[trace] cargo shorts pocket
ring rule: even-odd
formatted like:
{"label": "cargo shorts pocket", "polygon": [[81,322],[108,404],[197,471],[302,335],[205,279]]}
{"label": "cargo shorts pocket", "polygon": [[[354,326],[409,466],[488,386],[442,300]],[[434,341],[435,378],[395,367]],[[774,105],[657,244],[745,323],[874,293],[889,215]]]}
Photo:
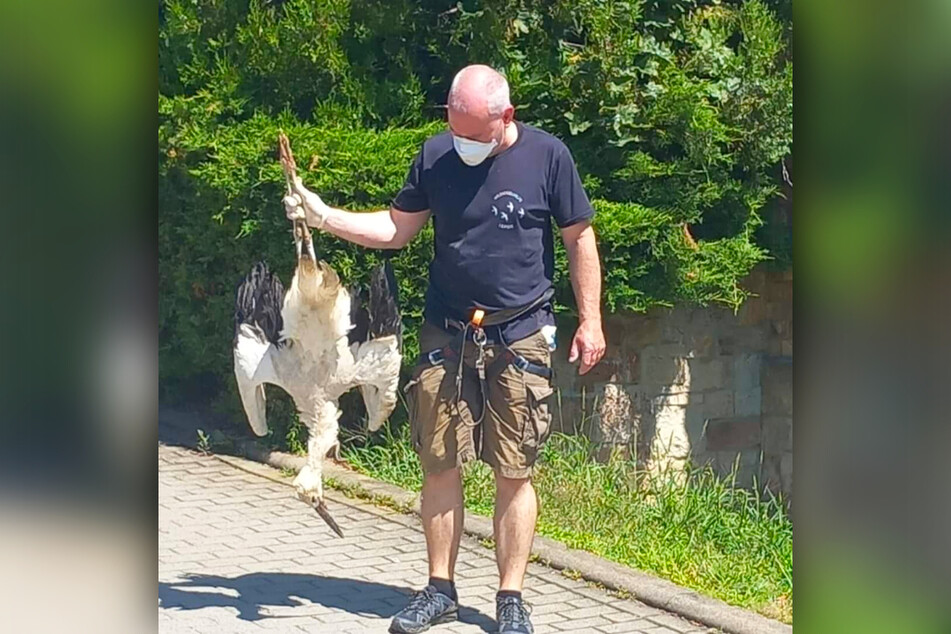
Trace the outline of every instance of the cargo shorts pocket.
{"label": "cargo shorts pocket", "polygon": [[548,379],[535,375],[526,374],[525,378],[527,394],[526,399],[528,419],[524,429],[522,443],[524,447],[536,449],[540,448],[547,439],[551,426],[552,415],[549,401],[555,390]]}

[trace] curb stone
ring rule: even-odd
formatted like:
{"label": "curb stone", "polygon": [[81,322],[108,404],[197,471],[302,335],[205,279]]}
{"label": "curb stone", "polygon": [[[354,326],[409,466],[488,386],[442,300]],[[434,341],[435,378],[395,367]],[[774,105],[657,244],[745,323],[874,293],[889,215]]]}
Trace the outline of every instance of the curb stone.
{"label": "curb stone", "polygon": [[[792,634],[792,626],[728,604],[635,569],[612,562],[588,552],[570,548],[561,543],[536,534],[532,549],[539,562],[558,570],[577,572],[583,579],[600,584],[611,590],[628,592],[638,601],[731,634]],[[324,475],[341,489],[351,491],[362,497],[385,502],[419,516],[419,495],[392,484],[379,481],[340,466],[330,461],[324,461]],[[253,441],[235,441],[235,452],[248,459],[280,469],[299,471],[307,461],[304,457],[262,448]],[[463,532],[480,539],[492,539],[494,533],[492,519],[466,511]],[[230,457],[212,453],[218,458],[234,466],[248,470],[245,466],[228,461]],[[197,443],[185,437],[178,439],[182,444],[194,448]],[[292,486],[290,480],[272,479],[288,486]]]}

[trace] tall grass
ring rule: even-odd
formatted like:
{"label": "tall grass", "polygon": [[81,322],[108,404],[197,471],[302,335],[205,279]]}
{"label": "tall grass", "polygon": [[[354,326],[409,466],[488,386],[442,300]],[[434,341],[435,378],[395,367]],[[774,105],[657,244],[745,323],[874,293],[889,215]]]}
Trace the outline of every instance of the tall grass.
{"label": "tall grass", "polygon": [[[708,467],[691,467],[684,479],[651,476],[633,461],[617,454],[602,463],[591,460],[594,448],[586,437],[553,434],[543,449],[534,481],[540,504],[538,533],[610,559],[660,576],[703,593],[787,622],[792,622],[792,525],[781,500],[732,486],[730,478],[721,478]],[[342,453],[356,470],[418,492],[421,486],[419,461],[412,447],[406,424],[397,433],[387,429],[382,439],[351,438]],[[465,507],[479,514],[492,515],[494,505],[493,471],[482,463],[472,463],[464,471]]]}

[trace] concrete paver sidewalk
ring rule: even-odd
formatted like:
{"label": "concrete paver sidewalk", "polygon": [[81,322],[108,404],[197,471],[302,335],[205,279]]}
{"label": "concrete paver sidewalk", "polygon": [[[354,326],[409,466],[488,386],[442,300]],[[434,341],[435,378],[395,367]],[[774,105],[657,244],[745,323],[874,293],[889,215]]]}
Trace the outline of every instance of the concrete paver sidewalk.
{"label": "concrete paver sidewalk", "polygon": [[[412,592],[425,584],[427,570],[425,544],[417,519],[328,492],[328,505],[347,537],[337,538],[312,510],[294,498],[292,489],[190,450],[159,444],[159,628],[161,632],[333,632],[339,634],[387,631],[390,617],[404,606]],[[586,586],[542,565],[531,564],[526,582],[525,600],[532,606],[536,633],[575,632],[666,634],[708,631],[672,614]],[[464,537],[457,567],[457,584],[461,601],[460,622],[433,627],[433,634],[495,632],[494,601],[497,572],[493,554],[473,540]]]}

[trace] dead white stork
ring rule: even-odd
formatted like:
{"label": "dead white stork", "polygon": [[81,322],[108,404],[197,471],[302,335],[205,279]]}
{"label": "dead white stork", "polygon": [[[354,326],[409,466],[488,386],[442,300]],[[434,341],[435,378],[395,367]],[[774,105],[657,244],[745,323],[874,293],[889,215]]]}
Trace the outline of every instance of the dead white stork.
{"label": "dead white stork", "polygon": [[264,383],[271,383],[284,389],[292,398],[309,435],[307,463],[293,483],[300,498],[312,505],[337,534],[343,535],[323,503],[322,462],[337,442],[340,395],[359,386],[366,406],[369,431],[377,431],[395,407],[401,359],[401,322],[397,302],[397,286],[388,262],[373,270],[367,306],[362,306],[358,295],[352,297],[332,268],[316,258],[309,228],[302,222],[293,223],[298,262],[289,290],[285,293],[279,278],[262,262],[258,262],[236,290],[234,352],[235,374],[243,406],[253,431],[261,437],[267,433]]}

